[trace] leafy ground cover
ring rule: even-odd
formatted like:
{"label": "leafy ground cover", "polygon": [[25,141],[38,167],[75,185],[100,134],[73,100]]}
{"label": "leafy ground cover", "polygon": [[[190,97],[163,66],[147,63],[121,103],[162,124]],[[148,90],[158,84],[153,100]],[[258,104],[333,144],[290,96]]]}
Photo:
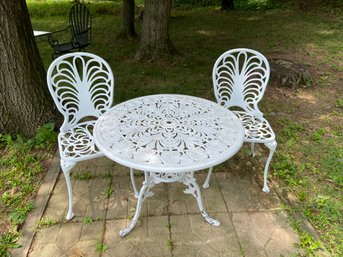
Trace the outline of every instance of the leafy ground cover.
{"label": "leafy ground cover", "polygon": [[[115,103],[139,96],[158,93],[176,93],[193,95],[214,100],[211,82],[211,71],[216,58],[223,52],[234,47],[246,47],[255,49],[263,53],[268,59],[281,58],[307,65],[312,77],[311,81],[298,89],[283,88],[271,81],[260,107],[272,125],[277,135],[278,147],[272,163],[270,180],[274,189],[293,198],[291,202],[285,202],[285,207],[291,215],[295,227],[301,236],[301,245],[308,255],[316,255],[316,250],[323,244],[333,256],[343,256],[343,189],[343,50],[342,36],[343,16],[339,12],[320,9],[303,12],[295,11],[288,8],[241,8],[235,11],[221,12],[219,6],[193,6],[181,5],[173,8],[170,31],[171,40],[181,53],[178,57],[168,62],[142,64],[131,61],[139,45],[139,40],[129,42],[116,40],[120,25],[120,11],[121,1],[96,1],[89,4],[93,20],[92,44],[87,50],[103,57],[110,63],[115,75]],[[26,140],[5,135],[1,135],[0,151],[3,156],[0,163],[1,173],[0,191],[2,196],[0,254],[16,244],[17,232],[30,209],[34,208],[33,204],[28,204],[44,173],[44,167],[39,163],[49,158],[53,148],[51,139],[37,144],[36,139]],[[31,1],[27,1],[34,30],[54,31],[65,27],[71,3],[67,1]],[[51,62],[51,50],[46,39],[41,38],[36,41],[46,69]],[[300,224],[298,214],[306,217],[316,230],[318,237],[310,235]],[[141,20],[136,19],[136,29],[139,35]],[[138,14],[142,8],[141,1],[136,1]]]}
{"label": "leafy ground cover", "polygon": [[0,256],[8,256],[8,250],[19,246],[17,242],[23,224],[28,213],[35,207],[34,202],[34,195],[42,180],[54,150],[56,141],[56,135],[53,124],[47,124],[38,130],[36,136],[31,139],[25,139],[19,136],[4,135],[0,133],[0,155],[1,153],[0,165]]}

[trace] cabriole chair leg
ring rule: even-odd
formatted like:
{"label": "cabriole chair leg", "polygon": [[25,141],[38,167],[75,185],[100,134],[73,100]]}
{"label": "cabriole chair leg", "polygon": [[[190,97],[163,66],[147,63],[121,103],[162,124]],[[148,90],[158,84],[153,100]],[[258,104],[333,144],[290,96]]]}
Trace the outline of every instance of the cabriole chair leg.
{"label": "cabriole chair leg", "polygon": [[210,168],[209,169],[208,174],[206,179],[202,186],[204,189],[205,187],[205,189],[209,187],[209,183],[212,171],[213,171],[213,167],[212,167]]}
{"label": "cabriole chair leg", "polygon": [[265,146],[269,148],[270,152],[267,160],[266,163],[264,170],[264,185],[262,191],[266,193],[270,193],[268,192],[270,191],[267,184],[268,182],[267,180],[269,165],[275,151],[277,146],[277,143],[274,139],[274,141],[270,143],[266,143]]}
{"label": "cabriole chair leg", "polygon": [[66,217],[67,220],[71,220],[74,216],[73,210],[72,195],[72,189],[70,177],[70,173],[71,169],[77,164],[75,162],[71,162],[63,160],[61,160],[61,166],[66,182],[68,194],[68,211]]}

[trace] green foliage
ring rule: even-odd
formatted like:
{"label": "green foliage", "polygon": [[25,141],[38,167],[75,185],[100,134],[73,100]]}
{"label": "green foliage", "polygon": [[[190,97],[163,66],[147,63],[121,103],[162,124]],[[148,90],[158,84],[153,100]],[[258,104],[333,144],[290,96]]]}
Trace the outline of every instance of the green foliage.
{"label": "green foliage", "polygon": [[39,220],[37,224],[36,225],[36,230],[38,230],[43,228],[47,228],[52,226],[58,223],[57,221],[49,218],[45,219],[43,219]]}
{"label": "green foliage", "polygon": [[[342,141],[340,141],[341,145],[337,145],[336,139],[332,140],[328,140],[327,143],[326,151],[325,155],[321,158],[319,163],[321,168],[326,171],[329,177],[340,186],[342,187],[343,185],[343,152]],[[339,138],[342,139],[342,136]]]}
{"label": "green foliage", "polygon": [[50,157],[53,152],[56,139],[56,134],[53,123],[49,123],[38,129],[36,134],[32,139],[27,139],[19,135],[0,134],[0,151],[1,155],[0,164],[0,210],[1,220],[6,220],[8,227],[0,229],[4,232],[0,240],[0,256],[9,256],[8,249],[19,247],[16,242],[19,236],[19,232],[13,232],[15,227],[20,227],[24,222],[27,215],[34,207],[32,196],[36,191],[41,180],[42,174],[44,170],[40,162]]}
{"label": "green foliage", "polygon": [[87,171],[83,172],[78,172],[72,173],[73,178],[78,179],[76,180],[86,181],[90,180],[94,178],[94,176],[91,172]]}
{"label": "green foliage", "polygon": [[9,257],[11,256],[9,252],[10,250],[15,248],[19,248],[21,245],[17,243],[19,235],[16,233],[9,232],[4,235],[0,236],[0,256],[3,257]]}
{"label": "green foliage", "polygon": [[83,224],[92,224],[94,220],[93,219],[93,218],[89,216],[85,216],[83,219]]}
{"label": "green foliage", "polygon": [[315,131],[315,132],[312,133],[311,139],[317,143],[318,143],[322,142],[323,138],[323,137],[326,133],[326,130],[324,128],[320,128],[320,129]]}
{"label": "green foliage", "polygon": [[33,201],[31,201],[25,206],[19,206],[11,213],[10,214],[10,218],[13,225],[19,225],[23,224],[26,218],[28,213],[32,210],[33,210],[35,206]]}
{"label": "green foliage", "polygon": [[[294,213],[302,213],[313,225],[319,233],[321,238],[325,242],[325,246],[333,256],[342,256],[343,250],[343,235],[342,218],[343,208],[342,203],[343,195],[340,189],[343,184],[343,149],[342,145],[343,139],[342,128],[340,124],[335,121],[339,114],[332,113],[325,118],[325,127],[318,127],[311,132],[302,125],[289,119],[282,118],[278,120],[282,126],[281,133],[278,134],[279,147],[276,155],[272,163],[273,174],[286,183],[290,191],[294,192],[297,197],[297,202],[293,210]],[[316,256],[316,251],[321,247],[320,243],[311,236],[305,232],[299,227],[298,230],[301,236],[301,246],[306,252],[307,256]]]}
{"label": "green foliage", "polygon": [[313,238],[313,236],[308,233],[304,231],[305,232],[302,232],[300,236],[301,246],[304,250],[305,249],[307,255],[305,256],[315,256],[317,250],[321,248],[321,244]]}
{"label": "green foliage", "polygon": [[113,188],[109,186],[110,187],[107,187],[104,191],[105,196],[108,198],[110,198],[113,193]]}
{"label": "green foliage", "polygon": [[285,155],[277,154],[276,159],[272,165],[272,169],[274,170],[274,175],[284,180],[290,185],[296,186],[302,183],[302,181],[298,179],[298,169],[291,157],[290,155]]}
{"label": "green foliage", "polygon": [[168,241],[167,239],[167,245],[168,249],[172,252],[175,246],[175,245],[174,241],[169,239]]}
{"label": "green foliage", "polygon": [[[234,0],[234,8],[237,10],[266,10],[276,8],[281,6],[282,5],[282,1],[270,0]],[[177,6],[221,6],[221,0],[174,0],[174,5]]]}
{"label": "green foliage", "polygon": [[110,170],[109,172],[102,174],[102,178],[107,179],[109,179],[113,177],[114,176],[112,172]]}
{"label": "green foliage", "polygon": [[187,5],[200,6],[204,6],[219,5],[220,4],[220,0],[174,0],[174,5],[178,6],[181,5]]}
{"label": "green foliage", "polygon": [[99,242],[97,242],[96,245],[96,250],[99,252],[103,253],[109,249],[109,246],[107,244]]}
{"label": "green foliage", "polygon": [[339,108],[343,108],[343,97],[342,97],[338,99],[337,99],[336,103],[336,107]]}
{"label": "green foliage", "polygon": [[[65,27],[67,26],[68,22],[68,17],[70,9],[74,2],[70,1],[58,1],[50,0],[42,1],[30,0],[26,0],[30,15],[31,16],[42,18],[53,18],[61,16],[64,17]],[[86,1],[85,4],[89,7],[93,17],[100,15],[119,15],[122,2],[117,0],[115,1],[96,1]],[[136,1],[137,5],[140,1]]]}
{"label": "green foliage", "polygon": [[284,126],[281,132],[283,136],[284,136],[289,139],[293,138],[297,138],[297,137],[300,131],[301,132],[305,130],[305,129],[303,125],[292,120],[283,118],[284,119],[280,119],[280,123]]}
{"label": "green foliage", "polygon": [[234,1],[235,5],[235,8],[241,10],[266,10],[275,8],[280,7],[280,3],[272,0],[236,0]]}

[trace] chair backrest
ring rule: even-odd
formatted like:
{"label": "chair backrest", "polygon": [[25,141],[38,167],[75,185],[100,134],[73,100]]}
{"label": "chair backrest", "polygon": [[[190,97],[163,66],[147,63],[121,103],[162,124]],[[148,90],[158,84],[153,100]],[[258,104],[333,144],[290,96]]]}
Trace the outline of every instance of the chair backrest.
{"label": "chair backrest", "polygon": [[247,112],[258,117],[262,117],[263,115],[259,110],[257,104],[262,99],[270,74],[270,67],[266,58],[260,53],[254,50],[243,48],[239,48],[230,50],[222,54],[217,60],[214,65],[212,75],[214,91],[215,96],[218,103],[228,108],[235,106],[242,108]]}
{"label": "chair backrest", "polygon": [[114,79],[112,71],[107,62],[94,54],[82,52],[76,52],[63,55],[53,61],[50,66],[47,73],[47,82],[49,90],[59,111],[64,115],[64,122],[60,129],[61,132],[68,130],[87,117],[88,118],[96,119],[104,112],[112,106],[114,89]]}
{"label": "chair backrest", "polygon": [[76,3],[78,4],[73,5],[70,11],[69,16],[69,25],[70,25],[74,41],[79,43],[82,45],[86,44],[90,44],[91,34],[91,18],[89,10],[84,4]]}

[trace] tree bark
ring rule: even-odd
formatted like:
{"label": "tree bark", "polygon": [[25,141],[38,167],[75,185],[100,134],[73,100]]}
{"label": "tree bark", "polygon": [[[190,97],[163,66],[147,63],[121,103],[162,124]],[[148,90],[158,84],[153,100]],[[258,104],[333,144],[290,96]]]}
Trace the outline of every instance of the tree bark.
{"label": "tree bark", "polygon": [[169,37],[169,29],[170,15],[172,3],[172,0],[145,0],[144,13],[143,17],[142,32],[141,38],[140,47],[136,54],[135,59],[137,61],[156,61],[169,59],[172,56],[177,52],[171,41]]}
{"label": "tree bark", "polygon": [[117,37],[119,39],[127,39],[131,40],[137,38],[137,35],[135,31],[134,24],[134,19],[135,1],[133,0],[123,0],[123,3],[121,17],[121,25],[120,32]]}
{"label": "tree bark", "polygon": [[31,24],[25,0],[13,0],[9,1],[0,1],[0,51],[1,55],[0,62],[0,133],[21,134],[25,136],[31,136],[35,134],[37,128],[47,122],[55,119],[56,115],[54,104],[46,86],[45,71],[34,38]]}
{"label": "tree bark", "polygon": [[222,0],[222,6],[221,10],[233,10],[234,8],[234,0]]}

